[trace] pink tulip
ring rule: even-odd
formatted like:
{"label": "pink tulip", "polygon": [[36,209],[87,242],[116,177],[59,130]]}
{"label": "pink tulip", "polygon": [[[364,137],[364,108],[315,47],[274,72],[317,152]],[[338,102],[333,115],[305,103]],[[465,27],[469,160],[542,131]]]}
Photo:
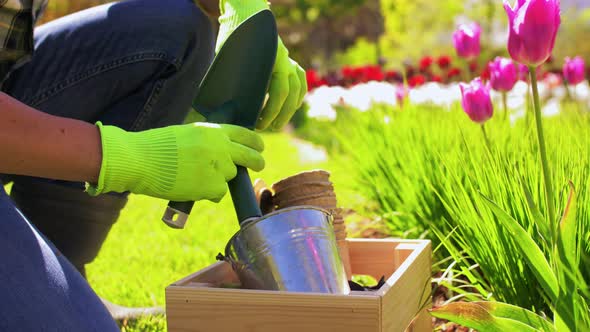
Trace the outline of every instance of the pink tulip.
{"label": "pink tulip", "polygon": [[493,116],[493,106],[490,94],[490,89],[489,84],[484,85],[481,78],[477,77],[470,84],[460,83],[460,88],[462,96],[462,106],[465,112],[470,118],[473,121],[480,124],[483,124]]}
{"label": "pink tulip", "polygon": [[454,32],[453,36],[453,40],[456,51],[459,56],[466,59],[471,60],[479,56],[480,52],[480,40],[481,30],[480,26],[476,23],[472,23],[470,24],[466,24],[460,25],[458,29]]}
{"label": "pink tulip", "polygon": [[509,24],[509,29],[508,50],[513,60],[529,66],[537,66],[542,64],[550,57],[554,47],[557,33],[561,23],[560,12],[560,0],[517,0],[515,6],[511,7],[508,0],[504,0],[504,7],[508,16]]}
{"label": "pink tulip", "polygon": [[405,99],[406,99],[408,95],[408,91],[407,88],[402,85],[400,85],[396,88],[395,93],[396,101],[397,101],[399,106],[404,106]]}
{"label": "pink tulip", "polygon": [[489,64],[490,74],[490,80],[491,86],[494,90],[502,92],[506,92],[511,91],[514,87],[518,79],[517,69],[512,60],[505,58],[496,57],[494,61]]}
{"label": "pink tulip", "polygon": [[519,76],[519,80],[526,82],[528,82],[529,74],[529,70],[527,66],[523,64],[519,64],[518,67]]}
{"label": "pink tulip", "polygon": [[585,65],[584,60],[578,56],[571,60],[568,56],[565,60],[565,63],[563,69],[563,74],[568,84],[573,85],[577,85],[585,80]]}

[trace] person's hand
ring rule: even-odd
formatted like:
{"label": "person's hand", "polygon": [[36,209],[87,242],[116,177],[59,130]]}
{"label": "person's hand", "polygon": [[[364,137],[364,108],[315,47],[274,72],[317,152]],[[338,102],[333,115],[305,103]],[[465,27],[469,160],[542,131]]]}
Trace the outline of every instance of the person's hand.
{"label": "person's hand", "polygon": [[218,202],[227,194],[227,182],[235,177],[237,173],[236,164],[257,171],[263,170],[265,162],[261,154],[265,145],[260,136],[253,131],[237,126],[200,123],[172,126],[139,132],[128,132],[116,127],[103,125],[98,121],[101,134],[102,150],[102,161],[98,184],[87,184],[87,192],[93,196],[109,192],[130,192],[179,202],[206,200]]}
{"label": "person's hand", "polygon": [[[270,128],[278,130],[285,126],[300,107],[307,92],[307,83],[305,71],[296,62],[289,58],[289,52],[279,37],[277,55],[268,92],[269,96],[268,100],[255,127],[260,130]],[[216,54],[224,43],[238,26],[250,17],[259,12],[270,8],[266,0],[220,0],[220,7],[221,15],[219,19],[220,27],[216,45]]]}

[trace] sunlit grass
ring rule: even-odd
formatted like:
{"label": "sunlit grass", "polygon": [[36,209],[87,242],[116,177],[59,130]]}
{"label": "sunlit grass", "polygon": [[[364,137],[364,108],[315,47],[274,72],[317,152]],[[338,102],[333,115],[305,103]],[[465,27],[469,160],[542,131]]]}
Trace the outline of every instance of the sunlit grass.
{"label": "sunlit grass", "polygon": [[[312,138],[331,147],[334,160],[348,167],[349,185],[374,203],[367,210],[386,221],[392,234],[411,238],[424,237],[432,239],[435,243],[444,242],[436,254],[436,259],[451,258],[435,268],[445,273],[441,282],[451,289],[452,301],[463,298],[500,300],[539,312],[550,314],[549,306],[531,268],[520,253],[517,244],[485,203],[484,195],[495,202],[521,225],[534,240],[548,261],[555,265],[551,227],[558,221],[547,222],[545,215],[546,203],[541,181],[542,177],[533,128],[522,118],[512,125],[498,117],[485,124],[493,147],[489,153],[480,127],[470,121],[457,105],[449,111],[436,107],[408,107],[403,110],[386,106],[376,107],[364,113],[341,108],[336,124],[331,124],[334,130]],[[572,181],[578,190],[578,207],[579,231],[576,244],[583,249],[590,227],[590,129],[590,114],[580,115],[577,108],[567,108],[565,114],[544,119],[553,179],[558,195],[553,203],[559,213],[563,213],[568,181]],[[540,208],[537,214],[531,207],[526,195]],[[300,131],[309,135],[314,130]],[[308,126],[323,125],[316,123]]]}

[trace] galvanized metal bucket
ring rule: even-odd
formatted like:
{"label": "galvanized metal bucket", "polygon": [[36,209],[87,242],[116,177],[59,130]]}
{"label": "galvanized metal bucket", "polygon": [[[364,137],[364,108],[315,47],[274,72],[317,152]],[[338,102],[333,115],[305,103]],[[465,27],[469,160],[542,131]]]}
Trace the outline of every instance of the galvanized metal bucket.
{"label": "galvanized metal bucket", "polygon": [[341,294],[349,294],[350,290],[345,270],[338,249],[332,225],[332,216],[325,210],[313,207],[302,206],[277,211],[255,220],[245,226],[229,240],[225,250],[225,259],[231,263],[241,282],[243,288],[250,289]]}

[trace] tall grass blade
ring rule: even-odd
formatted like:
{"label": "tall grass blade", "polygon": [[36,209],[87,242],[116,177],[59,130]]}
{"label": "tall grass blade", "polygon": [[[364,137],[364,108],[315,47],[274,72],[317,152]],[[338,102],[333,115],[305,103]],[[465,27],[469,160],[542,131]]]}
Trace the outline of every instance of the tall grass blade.
{"label": "tall grass blade", "polygon": [[500,302],[483,302],[479,304],[495,316],[519,321],[543,331],[555,331],[555,328],[550,321],[530,311],[523,308]]}
{"label": "tall grass blade", "polygon": [[561,264],[567,264],[569,269],[573,270],[576,269],[580,261],[580,250],[577,239],[578,235],[578,230],[581,229],[581,225],[578,225],[577,212],[577,199],[574,185],[570,180],[569,185],[570,189],[565,209],[559,225],[559,236],[558,247],[560,251]]}
{"label": "tall grass blade", "polygon": [[556,332],[557,330],[541,317],[530,311],[518,307],[496,302],[456,302],[435,309],[429,310],[432,316],[454,322],[469,328],[475,329],[481,332],[520,331],[529,331]]}
{"label": "tall grass blade", "polygon": [[548,239],[550,244],[554,240],[552,235],[551,226],[548,222],[543,216],[540,210],[534,200],[532,194],[523,181],[522,186],[529,209],[534,219],[536,224],[540,228],[541,236],[547,241]]}
{"label": "tall grass blade", "polygon": [[494,213],[498,217],[498,221],[512,234],[521,253],[525,258],[540,284],[551,300],[554,301],[558,298],[559,288],[557,279],[541,250],[527,232],[523,229],[521,225],[485,195],[481,194],[486,204]]}
{"label": "tall grass blade", "polygon": [[576,314],[577,316],[576,308],[577,294],[578,284],[577,280],[578,276],[577,272],[580,259],[580,253],[577,238],[579,228],[576,216],[576,196],[575,187],[570,180],[569,185],[570,189],[565,209],[559,224],[559,233],[557,245],[558,259],[557,270],[561,288],[558,300],[556,306],[556,316],[555,320],[557,328],[561,331],[578,331]]}

